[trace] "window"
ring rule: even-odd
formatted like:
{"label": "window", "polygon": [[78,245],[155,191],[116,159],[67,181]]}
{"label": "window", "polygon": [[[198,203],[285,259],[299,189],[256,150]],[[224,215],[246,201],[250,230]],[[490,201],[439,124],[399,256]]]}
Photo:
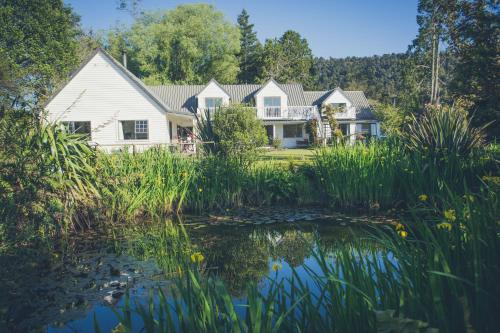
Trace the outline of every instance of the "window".
{"label": "window", "polygon": [[131,121],[121,121],[122,126],[123,138],[125,140],[147,140],[149,131],[148,130],[148,120],[133,120]]}
{"label": "window", "polygon": [[222,104],[223,99],[219,97],[208,97],[210,98],[205,98],[205,105],[207,109],[211,109],[212,110],[216,108],[221,106]]}
{"label": "window", "polygon": [[268,117],[281,117],[281,97],[264,97],[264,102],[265,116]]}
{"label": "window", "polygon": [[334,108],[338,108],[342,109],[342,112],[344,112],[346,108],[346,103],[331,103],[331,104]]}
{"label": "window", "polygon": [[361,123],[361,133],[365,135],[371,135],[371,124],[367,123],[363,123],[362,125]]}
{"label": "window", "polygon": [[76,134],[80,134],[83,136],[87,136],[90,141],[91,137],[91,122],[89,121],[65,121],[67,122],[62,122],[63,126],[65,126],[65,127],[69,133]]}
{"label": "window", "polygon": [[177,134],[178,138],[184,141],[188,139],[193,137],[193,127],[186,127],[178,126],[177,129]]}
{"label": "window", "polygon": [[286,138],[302,138],[302,134],[303,124],[294,124],[292,125],[283,125],[283,137]]}
{"label": "window", "polygon": [[339,126],[343,136],[349,135],[350,133],[349,124],[345,123],[343,124],[339,124]]}

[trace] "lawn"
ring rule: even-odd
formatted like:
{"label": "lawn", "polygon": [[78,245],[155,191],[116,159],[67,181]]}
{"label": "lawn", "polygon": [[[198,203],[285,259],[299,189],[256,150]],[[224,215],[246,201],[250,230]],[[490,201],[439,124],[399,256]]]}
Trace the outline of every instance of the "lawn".
{"label": "lawn", "polygon": [[315,149],[312,148],[308,149],[292,148],[294,149],[282,149],[274,150],[276,149],[266,151],[265,153],[261,155],[260,160],[263,161],[275,160],[276,161],[290,162],[303,163],[311,162],[313,157],[315,153]]}

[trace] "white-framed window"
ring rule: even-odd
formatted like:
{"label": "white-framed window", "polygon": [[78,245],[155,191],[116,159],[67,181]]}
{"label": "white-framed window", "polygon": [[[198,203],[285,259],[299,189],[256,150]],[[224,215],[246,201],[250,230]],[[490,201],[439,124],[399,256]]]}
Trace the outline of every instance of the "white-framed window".
{"label": "white-framed window", "polygon": [[332,106],[336,108],[341,108],[345,109],[347,105],[345,104],[347,103],[331,103]]}
{"label": "white-framed window", "polygon": [[372,134],[371,131],[371,124],[369,123],[362,123],[361,126],[361,132],[362,134],[370,136]]}
{"label": "white-framed window", "polygon": [[125,121],[121,121],[123,137],[124,140],[147,140],[149,137],[149,131],[148,120],[129,120]]}
{"label": "white-framed window", "polygon": [[269,118],[272,118],[281,117],[281,97],[277,96],[267,96],[269,97],[264,97],[264,104],[265,116]]}
{"label": "white-framed window", "polygon": [[350,124],[346,123],[342,123],[340,124],[339,125],[340,129],[342,133],[342,135],[346,136],[350,134]]}
{"label": "white-framed window", "polygon": [[84,136],[88,137],[88,140],[91,140],[91,122],[89,121],[64,121],[62,122],[61,122],[68,132],[74,134],[80,134]]}
{"label": "white-framed window", "polygon": [[286,138],[302,138],[303,136],[303,124],[292,124],[290,125],[283,125],[283,137]]}
{"label": "white-framed window", "polygon": [[223,99],[220,97],[208,97],[206,98],[205,99],[205,107],[210,110],[213,110],[221,106],[223,102]]}

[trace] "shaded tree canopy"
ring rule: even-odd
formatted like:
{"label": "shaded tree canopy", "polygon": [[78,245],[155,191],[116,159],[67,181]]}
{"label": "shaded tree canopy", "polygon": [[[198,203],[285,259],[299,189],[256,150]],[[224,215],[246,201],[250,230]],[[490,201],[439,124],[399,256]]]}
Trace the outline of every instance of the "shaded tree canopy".
{"label": "shaded tree canopy", "polygon": [[204,4],[180,5],[172,10],[147,13],[140,16],[129,30],[120,29],[110,34],[108,42],[108,49],[115,58],[120,60],[124,51],[130,55],[130,70],[149,84],[175,83],[186,84],[196,84],[205,83],[213,77],[222,83],[235,83],[239,69],[237,55],[240,50],[240,41],[238,28],[226,20],[221,12],[217,11],[213,6]]}
{"label": "shaded tree canopy", "polygon": [[79,18],[68,5],[63,4],[63,0],[0,0],[0,53],[3,59],[4,67],[9,69],[9,76],[19,78],[18,83],[24,89],[20,94],[29,95],[32,100],[36,101],[40,98],[49,94],[54,88],[55,82],[62,78],[66,78],[70,71],[77,65],[79,58],[77,54],[78,46],[78,38],[81,33],[79,25]]}
{"label": "shaded tree canopy", "polygon": [[404,54],[387,54],[382,56],[362,57],[350,57],[337,59],[333,58],[315,58],[313,69],[315,88],[323,90],[330,89],[337,87],[348,90],[363,90],[369,98],[388,103],[392,103],[392,98],[396,96],[401,90],[402,72],[407,56]]}

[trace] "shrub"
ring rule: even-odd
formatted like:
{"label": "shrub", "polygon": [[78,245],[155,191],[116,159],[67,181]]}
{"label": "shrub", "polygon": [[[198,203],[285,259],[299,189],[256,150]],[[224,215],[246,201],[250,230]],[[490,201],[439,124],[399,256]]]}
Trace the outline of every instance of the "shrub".
{"label": "shrub", "polygon": [[477,128],[472,127],[471,122],[465,110],[459,107],[442,106],[428,106],[425,112],[418,118],[413,115],[412,119],[403,135],[407,148],[412,151],[417,151],[422,154],[433,158],[436,160],[447,156],[468,157],[474,150],[483,146],[485,139],[484,130],[487,125]]}
{"label": "shrub", "polygon": [[225,158],[229,157],[238,159],[241,165],[248,166],[250,162],[254,161],[258,155],[258,148],[267,143],[267,136],[262,123],[257,117],[253,109],[239,105],[233,105],[217,109],[214,113],[213,119],[209,120],[208,113],[203,117],[198,119],[198,125],[201,139],[214,142],[214,147],[205,149],[212,153],[215,153]]}
{"label": "shrub", "polygon": [[272,141],[272,146],[276,149],[281,149],[282,147],[282,141],[278,138],[273,138]]}

